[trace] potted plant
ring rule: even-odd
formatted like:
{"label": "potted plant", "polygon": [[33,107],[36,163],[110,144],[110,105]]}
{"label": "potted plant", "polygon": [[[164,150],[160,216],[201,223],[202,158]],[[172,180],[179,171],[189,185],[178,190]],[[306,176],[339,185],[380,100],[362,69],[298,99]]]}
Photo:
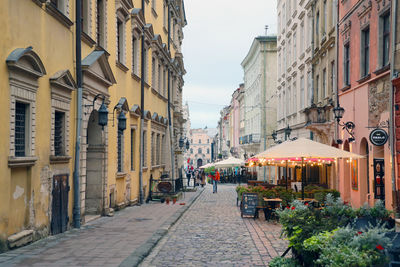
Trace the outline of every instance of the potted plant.
{"label": "potted plant", "polygon": [[170,201],[170,198],[168,196],[165,200],[167,205],[169,205]]}
{"label": "potted plant", "polygon": [[178,197],[173,197],[173,204],[176,204],[177,198]]}

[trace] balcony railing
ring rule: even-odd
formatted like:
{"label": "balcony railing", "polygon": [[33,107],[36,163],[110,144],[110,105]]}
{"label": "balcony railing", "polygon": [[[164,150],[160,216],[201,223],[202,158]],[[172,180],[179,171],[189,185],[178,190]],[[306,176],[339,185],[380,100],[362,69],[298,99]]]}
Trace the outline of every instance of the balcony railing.
{"label": "balcony railing", "polygon": [[259,134],[251,134],[249,135],[243,136],[239,138],[239,144],[242,145],[249,144],[253,144],[260,143],[261,141],[261,135]]}

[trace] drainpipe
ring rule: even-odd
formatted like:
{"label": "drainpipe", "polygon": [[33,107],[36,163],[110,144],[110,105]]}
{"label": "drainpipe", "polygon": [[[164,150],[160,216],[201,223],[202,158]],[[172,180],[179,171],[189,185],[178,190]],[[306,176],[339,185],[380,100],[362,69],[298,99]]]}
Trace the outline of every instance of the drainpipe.
{"label": "drainpipe", "polygon": [[[168,86],[167,84],[168,92],[168,112],[169,130],[170,134],[171,156],[171,176],[173,188],[174,193],[175,191],[175,183],[174,179],[175,171],[175,156],[174,149],[173,136],[173,132],[171,118],[171,96],[170,89],[171,91],[170,85],[170,81],[171,77],[169,76],[171,75],[170,68],[168,68]],[[171,6],[170,8],[171,3],[169,3],[168,6],[168,51],[170,54],[170,47],[171,27]]]}
{"label": "drainpipe", "polygon": [[[338,59],[339,55],[339,1],[335,0],[336,14],[336,23],[335,28],[336,32],[335,41],[335,62],[336,66],[334,76],[335,74],[334,81],[334,87],[336,91],[336,106],[339,106],[339,92],[338,83],[339,61]],[[337,122],[336,124],[336,120],[334,117],[335,140],[335,144],[339,138],[339,126]],[[334,184],[334,188],[339,189],[340,178],[338,179],[332,179]],[[339,175],[339,166],[338,161],[335,161],[335,172],[337,178]]]}
{"label": "drainpipe", "polygon": [[80,152],[81,132],[82,110],[82,77],[81,54],[81,33],[82,27],[81,12],[81,0],[76,0],[76,65],[77,88],[78,86],[77,94],[77,116],[76,135],[75,152],[75,156],[73,178],[74,193],[73,216],[73,224],[75,228],[80,228],[81,224],[80,185]]}
{"label": "drainpipe", "polygon": [[[313,56],[314,52],[314,29],[315,31],[314,23],[315,25],[314,20],[315,6],[316,5],[312,4],[312,33],[310,37],[311,39],[311,56]],[[315,89],[314,82],[314,67],[312,62],[311,64],[311,99],[310,106],[312,106],[314,102],[314,87]]]}
{"label": "drainpipe", "polygon": [[[393,115],[394,107],[394,91],[396,88],[392,85],[390,92],[390,103],[389,107],[390,113],[389,133],[390,143],[391,159],[392,167],[391,165],[392,185],[392,193],[393,207],[395,211],[397,207],[396,189],[395,174],[396,176],[395,167],[395,148],[394,143],[395,139],[394,114]],[[390,75],[391,79],[395,78],[396,74],[394,69],[395,65],[396,29],[397,21],[397,0],[392,1],[392,12],[391,16],[392,18],[392,22],[391,51],[392,55],[390,67]],[[398,217],[396,214],[396,212],[394,217]]]}
{"label": "drainpipe", "polygon": [[[144,81],[145,69],[144,63],[145,61],[144,59],[145,55],[145,49],[144,47],[145,43],[144,39],[145,37],[144,30],[145,32],[145,28],[143,25],[142,29],[141,44],[141,110],[140,133],[140,158],[139,181],[139,204],[143,204],[144,193],[143,190],[143,175],[144,153],[145,149],[144,144],[144,107],[144,87],[145,79]],[[145,5],[144,0],[142,0],[142,9],[143,15],[145,18]]]}

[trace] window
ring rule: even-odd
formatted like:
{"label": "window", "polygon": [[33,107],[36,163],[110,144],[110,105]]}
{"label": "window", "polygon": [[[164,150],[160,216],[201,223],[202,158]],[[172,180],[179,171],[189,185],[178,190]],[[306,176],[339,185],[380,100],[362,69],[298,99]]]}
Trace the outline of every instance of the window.
{"label": "window", "polygon": [[148,49],[149,48],[145,47],[144,52],[144,61],[143,59],[144,63],[144,73],[142,74],[144,77],[144,81],[147,82],[148,82]]}
{"label": "window", "polygon": [[304,94],[305,93],[304,90],[304,76],[301,76],[300,81],[300,108],[303,109],[305,105],[304,100],[305,99]]}
{"label": "window", "polygon": [[210,141],[208,138],[207,141],[208,145]]}
{"label": "window", "polygon": [[199,144],[201,144],[201,139],[199,139]]}
{"label": "window", "polygon": [[124,24],[120,18],[117,18],[117,58],[118,62],[123,63],[124,63]]}
{"label": "window", "polygon": [[293,61],[296,61],[297,57],[297,35],[295,31],[293,34]]}
{"label": "window", "polygon": [[315,27],[316,35],[316,41],[319,42],[319,26],[320,22],[319,19],[320,21],[320,16],[319,12],[317,12],[316,17],[316,23]]}
{"label": "window", "polygon": [[89,1],[91,0],[82,0],[81,3],[82,21],[82,31],[87,34],[90,34],[90,8]]}
{"label": "window", "polygon": [[161,64],[159,62],[158,67],[158,81],[157,83],[159,92],[162,93],[163,91],[162,76],[163,73],[161,68]]}
{"label": "window", "polygon": [[286,116],[290,115],[291,110],[290,107],[291,109],[290,100],[291,90],[290,85],[287,90],[286,99],[286,104],[285,102],[286,108]]}
{"label": "window", "polygon": [[167,76],[168,78],[167,71],[167,67],[164,67],[163,70],[163,95],[165,96],[167,95],[166,91],[167,93]]}
{"label": "window", "polygon": [[152,58],[152,88],[156,90],[158,90],[158,88],[156,84],[156,60],[153,56]]}
{"label": "window", "polygon": [[207,148],[207,154],[210,154],[210,150],[211,149]]}
{"label": "window", "polygon": [[135,35],[132,35],[132,71],[134,74],[138,74],[139,65],[138,54],[139,53],[138,48],[138,40]]}
{"label": "window", "polygon": [[282,106],[281,104],[282,110],[282,118],[286,117],[286,115],[285,111],[287,108],[286,109],[284,108],[286,104],[285,102],[286,100],[286,95],[285,91],[283,91],[282,96]]}
{"label": "window", "polygon": [[97,40],[97,44],[100,46],[105,48],[105,15],[104,4],[104,0],[97,0],[97,16],[96,20]]}
{"label": "window", "polygon": [[151,133],[151,166],[155,166],[156,164],[156,148],[155,133],[153,133],[155,132]]}
{"label": "window", "polygon": [[161,142],[160,138],[161,138],[160,134],[157,134],[156,141],[156,151],[157,149],[156,163],[158,166],[161,165],[161,145],[160,140]]}
{"label": "window", "polygon": [[316,103],[313,101],[318,101],[319,97],[319,75],[316,76],[315,85],[315,91],[314,89],[315,95],[313,100],[312,98],[312,103]]}
{"label": "window", "polygon": [[202,154],[202,149],[200,147],[198,150],[198,154]]}
{"label": "window", "polygon": [[283,15],[284,13],[283,20],[283,24],[282,22],[283,28],[286,22],[287,12],[285,6],[285,4],[282,5]]}
{"label": "window", "polygon": [[304,22],[302,22],[300,26],[300,52],[303,53],[304,51]]}
{"label": "window", "polygon": [[60,156],[65,155],[65,113],[63,112],[55,111],[54,128],[54,155],[56,156]]}
{"label": "window", "polygon": [[[147,131],[143,131],[143,167],[147,167]],[[145,125],[144,127],[146,127]]]}
{"label": "window", "polygon": [[324,68],[323,71],[323,78],[322,83],[323,81],[322,88],[322,99],[328,96],[327,86],[326,79],[327,79],[326,74],[326,68]]}
{"label": "window", "polygon": [[278,16],[278,33],[282,32],[281,31],[281,14],[279,11]]}
{"label": "window", "polygon": [[350,85],[350,45],[349,43],[344,46],[344,85],[346,86]]}
{"label": "window", "polygon": [[117,166],[117,170],[118,172],[122,172],[123,170],[123,151],[123,131],[119,130],[118,129],[117,138],[117,159],[118,163]]}
{"label": "window", "polygon": [[367,28],[363,30],[362,29],[361,38],[361,77],[364,77],[369,74],[369,55],[370,35],[370,30],[371,29]]}
{"label": "window", "polygon": [[135,129],[131,129],[130,144],[130,152],[131,156],[130,158],[131,168],[132,172],[135,168],[134,166],[135,162],[135,156],[134,158],[135,152],[134,154],[135,150]]}
{"label": "window", "polygon": [[192,155],[193,153],[193,149],[191,147],[190,152]]}
{"label": "window", "polygon": [[152,9],[156,10],[156,0],[152,0]]}
{"label": "window", "polygon": [[390,15],[388,11],[387,13],[382,16],[380,20],[381,22],[382,31],[381,50],[382,50],[381,55],[382,59],[381,60],[381,65],[382,67],[387,65],[388,63],[389,65],[389,58],[390,38]]}
{"label": "window", "polygon": [[16,102],[15,105],[15,133],[14,137],[15,149],[15,157],[23,157],[27,156],[27,147],[26,147],[28,143],[27,141],[29,137],[28,135],[28,131],[27,131],[29,127],[28,122],[28,112],[29,104],[22,103],[20,102]]}
{"label": "window", "polygon": [[288,64],[289,66],[287,67],[290,67],[292,59],[291,54],[291,40],[289,37],[287,47],[287,57],[289,61]]}
{"label": "window", "polygon": [[161,156],[160,156],[161,158],[161,164],[165,164],[166,161],[164,153],[165,145],[165,135],[162,135],[161,138],[161,154],[160,152]]}
{"label": "window", "polygon": [[328,27],[327,22],[328,15],[327,10],[327,1],[325,0],[323,3],[324,19],[324,31],[323,35],[325,35],[327,32],[327,25]]}
{"label": "window", "polygon": [[296,82],[293,82],[293,89],[292,87],[293,92],[293,96],[292,103],[293,101],[292,105],[293,107],[292,109],[292,113],[296,113],[297,111],[297,90],[296,86],[297,88]]}
{"label": "window", "polygon": [[168,22],[168,8],[166,3],[165,2],[164,0],[163,7],[163,24],[164,28],[167,28]]}
{"label": "window", "polygon": [[281,119],[282,117],[282,103],[281,94],[279,94],[278,110],[278,119]]}
{"label": "window", "polygon": [[308,95],[307,100],[308,98],[308,103],[311,104],[312,102],[312,98],[311,100],[313,88],[312,85],[312,74],[313,73],[309,72],[307,74],[307,83],[308,91]]}

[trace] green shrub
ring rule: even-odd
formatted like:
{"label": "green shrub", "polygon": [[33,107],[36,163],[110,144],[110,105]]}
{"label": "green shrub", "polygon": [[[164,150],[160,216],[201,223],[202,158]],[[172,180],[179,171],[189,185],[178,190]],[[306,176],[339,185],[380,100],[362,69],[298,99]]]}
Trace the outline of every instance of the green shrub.
{"label": "green shrub", "polygon": [[291,258],[274,257],[269,263],[269,266],[272,267],[296,267],[301,266],[295,259]]}

